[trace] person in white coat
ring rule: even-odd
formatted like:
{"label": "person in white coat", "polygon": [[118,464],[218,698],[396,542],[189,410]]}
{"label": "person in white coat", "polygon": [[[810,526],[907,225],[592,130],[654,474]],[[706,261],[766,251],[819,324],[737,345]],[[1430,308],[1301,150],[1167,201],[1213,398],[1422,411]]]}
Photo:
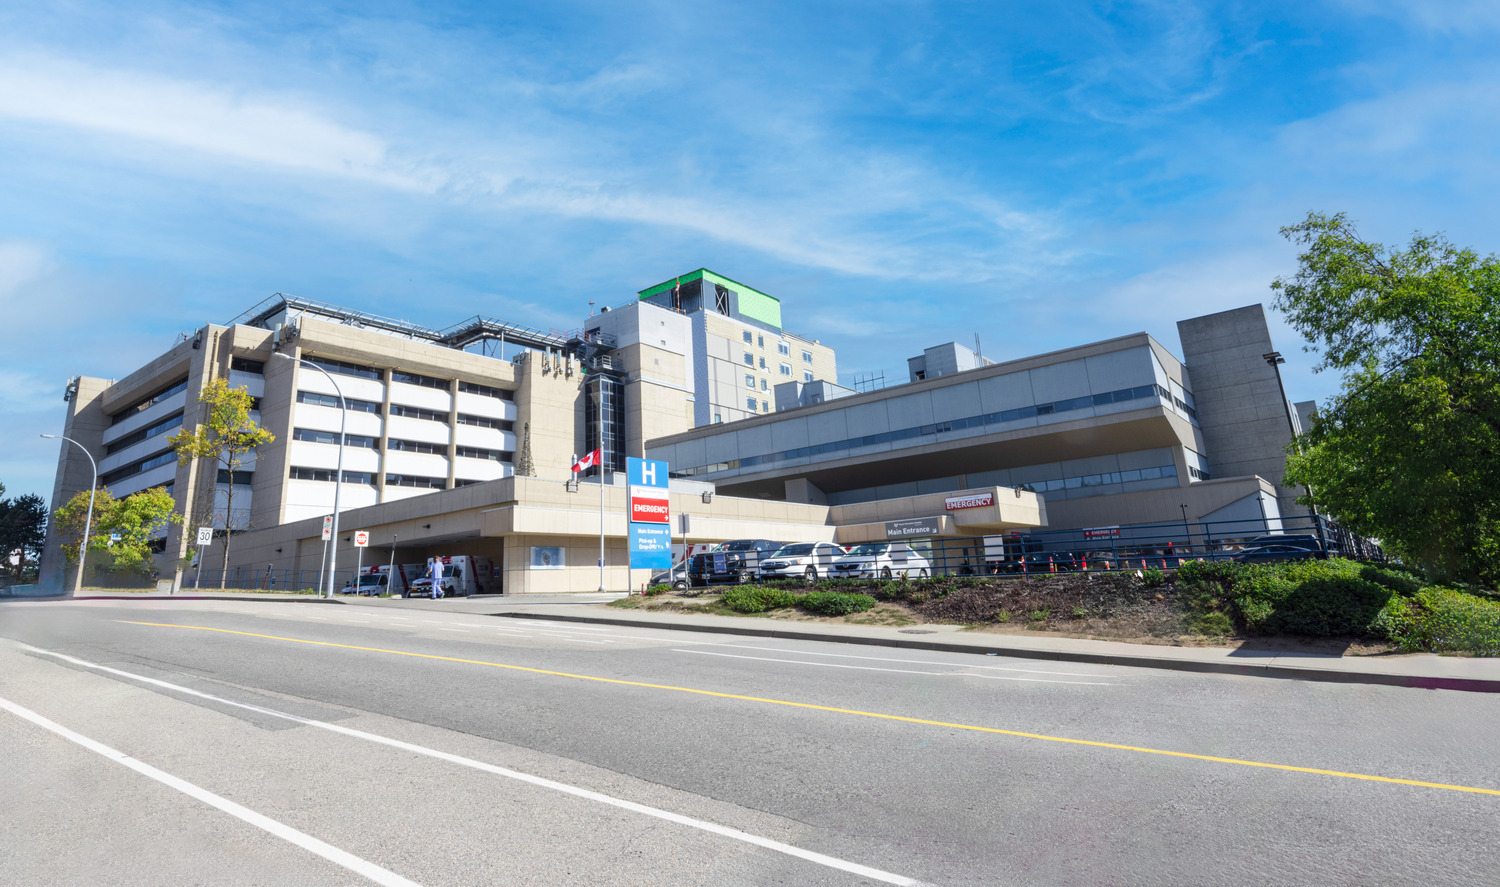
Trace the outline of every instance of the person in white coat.
{"label": "person in white coat", "polygon": [[432,599],[437,599],[442,596],[442,589],[441,584],[443,573],[443,562],[439,559],[434,559],[432,569],[432,582],[430,588]]}

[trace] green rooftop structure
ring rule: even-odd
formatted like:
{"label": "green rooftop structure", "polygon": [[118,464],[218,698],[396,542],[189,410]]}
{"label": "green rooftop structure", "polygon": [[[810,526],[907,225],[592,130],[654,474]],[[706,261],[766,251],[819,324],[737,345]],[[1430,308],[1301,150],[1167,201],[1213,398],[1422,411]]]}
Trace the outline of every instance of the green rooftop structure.
{"label": "green rooftop structure", "polygon": [[640,299],[670,309],[690,314],[702,310],[715,312],[780,333],[782,329],[781,302],[776,298],[704,268],[700,268],[682,276],[667,280],[639,292]]}

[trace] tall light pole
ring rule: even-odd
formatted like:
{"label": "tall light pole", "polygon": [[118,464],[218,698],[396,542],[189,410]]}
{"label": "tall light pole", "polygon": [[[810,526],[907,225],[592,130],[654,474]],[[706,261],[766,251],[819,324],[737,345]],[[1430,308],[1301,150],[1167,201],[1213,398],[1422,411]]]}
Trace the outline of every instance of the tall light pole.
{"label": "tall light pole", "polygon": [[85,446],[75,440],[62,436],[44,433],[39,436],[48,439],[61,439],[79,447],[90,460],[93,471],[93,480],[91,484],[89,504],[84,532],[79,548],[79,563],[75,579],[74,594],[78,593],[81,589],[88,538],[90,534],[92,513],[98,481],[98,470],[96,462]]}
{"label": "tall light pole", "polygon": [[[1293,442],[1300,454],[1300,444],[1296,444],[1297,436],[1297,427],[1292,415],[1292,407],[1285,393],[1283,380],[1279,367],[1286,362],[1279,352],[1273,351],[1262,356],[1272,368],[1275,373],[1282,403],[1285,409]],[[1310,509],[1321,534],[1321,522],[1314,499],[1313,491],[1304,484],[1310,503]]]}
{"label": "tall light pole", "polygon": [[340,494],[342,483],[342,468],[346,435],[347,404],[339,386],[331,374],[316,364],[300,357],[295,358],[288,354],[277,352],[273,356],[289,359],[317,370],[323,374],[334,388],[340,403],[341,419],[336,473],[334,478],[335,488],[331,532],[329,543],[329,566],[325,580],[324,596],[330,599],[334,596],[334,578],[336,574],[336,547],[339,531]]}
{"label": "tall light pole", "polygon": [[604,529],[605,509],[604,475],[607,452],[604,442],[605,431],[604,420],[604,376],[602,372],[597,374],[599,381],[596,400],[596,419],[600,459],[597,467],[600,490],[600,529],[599,552],[599,584],[598,591],[602,594],[605,590],[605,533]]}

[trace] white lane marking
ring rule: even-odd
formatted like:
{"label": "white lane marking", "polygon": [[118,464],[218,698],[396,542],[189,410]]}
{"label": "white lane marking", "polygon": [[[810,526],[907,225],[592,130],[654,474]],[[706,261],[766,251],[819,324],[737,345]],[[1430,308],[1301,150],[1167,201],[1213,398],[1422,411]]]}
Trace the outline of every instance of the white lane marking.
{"label": "white lane marking", "polygon": [[308,615],[303,618],[311,619],[327,621],[328,617]]}
{"label": "white lane marking", "polygon": [[570,623],[562,623],[540,620],[524,620],[525,623],[540,626],[545,626],[552,629],[594,631],[609,632],[609,628],[582,625]]}
{"label": "white lane marking", "polygon": [[442,630],[465,633],[469,633],[469,629],[457,628],[441,627],[435,630]]}
{"label": "white lane marking", "polygon": [[[579,787],[407,742],[221,697],[24,644],[17,644],[21,648],[94,670],[112,674],[189,695],[425,756],[649,816],[763,848],[859,876],[903,887],[924,887],[923,883],[914,879],[826,855],[718,824],[629,801]],[[410,884],[403,879],[397,884]]]}
{"label": "white lane marking", "polygon": [[1025,668],[924,661],[887,657],[864,656],[853,654],[841,654],[777,648],[767,648],[750,645],[743,645],[727,643],[713,645],[731,648],[804,655],[892,662],[905,664],[936,665],[964,668],[980,668],[984,669],[1067,676],[1090,677],[1101,677],[1108,676],[1095,673],[1077,673]]}
{"label": "white lane marking", "polygon": [[59,736],[245,822],[379,884],[391,887],[420,887],[420,885],[374,863],[365,860],[289,826],[213,793],[80,734],[6,699],[0,698],[0,707]]}
{"label": "white lane marking", "polygon": [[673,649],[677,652],[732,658],[820,667],[938,676],[980,677],[989,679],[1025,682],[1040,682],[1075,685],[1093,685],[1112,686],[1112,683],[1102,682],[1055,680],[1048,679],[974,674],[956,671],[938,672],[897,669],[830,663],[740,655],[699,650]]}

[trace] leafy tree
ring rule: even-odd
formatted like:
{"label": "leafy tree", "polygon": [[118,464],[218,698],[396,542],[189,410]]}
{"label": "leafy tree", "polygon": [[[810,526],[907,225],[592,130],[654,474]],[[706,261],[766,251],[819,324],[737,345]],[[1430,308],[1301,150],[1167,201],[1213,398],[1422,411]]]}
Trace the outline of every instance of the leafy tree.
{"label": "leafy tree", "polygon": [[225,587],[234,519],[233,499],[236,478],[257,448],[275,441],[273,436],[249,416],[254,400],[245,387],[231,387],[224,378],[215,378],[200,394],[199,401],[210,407],[207,418],[191,430],[184,428],[169,439],[183,465],[196,458],[206,459],[213,467],[215,476],[226,475],[224,544],[220,586]]}
{"label": "leafy tree", "polygon": [[[181,516],[175,513],[175,499],[162,488],[150,488],[118,500],[105,488],[94,491],[93,521],[87,551],[108,553],[110,570],[122,571],[145,570],[150,562],[152,539],[170,524],[181,523]],[[89,491],[85,490],[77,493],[54,514],[54,528],[68,563],[75,565],[89,505]],[[116,533],[120,537],[118,541],[111,540]]]}
{"label": "leafy tree", "polygon": [[[48,510],[40,495],[27,494],[11,499],[0,499],[0,561],[9,567],[9,555],[19,550],[19,563],[10,569],[13,581],[20,581],[23,573],[38,560],[45,538]],[[0,484],[0,493],[4,493],[4,487]]]}
{"label": "leafy tree", "polygon": [[1488,583],[1500,578],[1500,320],[1500,260],[1454,246],[1440,236],[1415,235],[1404,250],[1364,241],[1344,215],[1311,214],[1300,224],[1282,229],[1282,235],[1303,248],[1296,276],[1275,280],[1276,305],[1323,356],[1316,370],[1333,369],[1343,373],[1342,391],[1320,410],[1312,428],[1289,449],[1286,483],[1308,486],[1321,506],[1354,531],[1377,538],[1400,555],[1447,577]]}

